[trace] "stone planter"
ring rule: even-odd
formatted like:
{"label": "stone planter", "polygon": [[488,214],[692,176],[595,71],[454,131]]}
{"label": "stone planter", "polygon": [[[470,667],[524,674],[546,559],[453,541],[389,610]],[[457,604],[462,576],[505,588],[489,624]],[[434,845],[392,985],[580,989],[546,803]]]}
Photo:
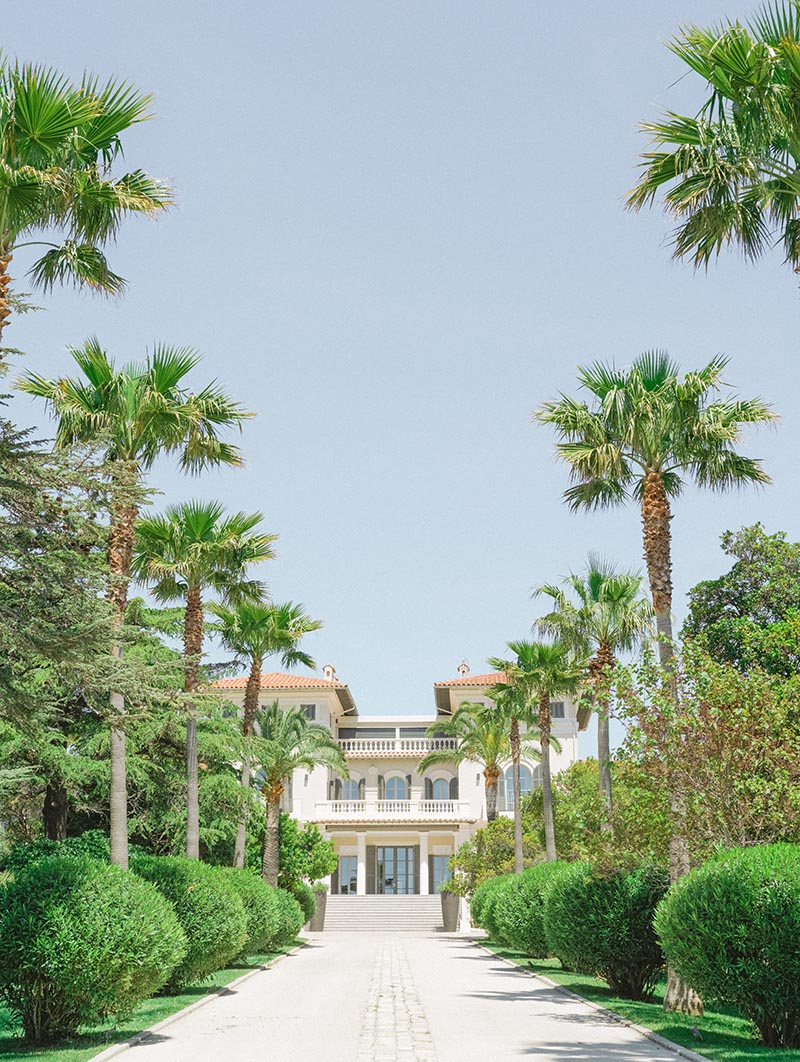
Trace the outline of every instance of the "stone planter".
{"label": "stone planter", "polygon": [[315,899],[316,903],[315,912],[309,924],[310,931],[315,932],[319,932],[324,930],[325,917],[327,894],[326,890],[315,891]]}
{"label": "stone planter", "polygon": [[461,897],[455,893],[448,891],[442,891],[440,894],[442,910],[442,919],[444,932],[455,932],[458,927],[458,923],[460,903]]}

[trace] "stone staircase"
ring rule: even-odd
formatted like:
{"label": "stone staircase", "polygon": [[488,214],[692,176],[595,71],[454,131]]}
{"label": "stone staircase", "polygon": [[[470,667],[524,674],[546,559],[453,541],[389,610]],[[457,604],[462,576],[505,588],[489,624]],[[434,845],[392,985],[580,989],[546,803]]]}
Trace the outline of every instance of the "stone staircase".
{"label": "stone staircase", "polygon": [[367,895],[361,896],[339,895],[328,895],[325,922],[325,931],[338,932],[370,931],[377,932],[431,933],[442,929],[441,901],[439,895]]}

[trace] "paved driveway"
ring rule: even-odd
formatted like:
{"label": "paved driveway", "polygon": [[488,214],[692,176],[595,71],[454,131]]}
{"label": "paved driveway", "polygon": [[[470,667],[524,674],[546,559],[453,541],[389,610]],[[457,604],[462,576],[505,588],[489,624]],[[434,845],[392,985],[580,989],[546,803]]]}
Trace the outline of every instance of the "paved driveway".
{"label": "paved driveway", "polygon": [[678,1056],[483,952],[462,937],[322,933],[311,937],[308,946],[232,991],[164,1029],[162,1033],[122,1055],[136,1062],[427,1062],[496,1062],[533,1058],[546,1062],[677,1062]]}

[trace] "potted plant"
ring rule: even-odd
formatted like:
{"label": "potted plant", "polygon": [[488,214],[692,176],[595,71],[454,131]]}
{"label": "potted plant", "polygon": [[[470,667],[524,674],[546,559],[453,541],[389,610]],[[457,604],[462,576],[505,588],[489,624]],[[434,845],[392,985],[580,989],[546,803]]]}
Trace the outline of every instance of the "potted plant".
{"label": "potted plant", "polygon": [[458,927],[460,903],[461,898],[456,889],[456,882],[452,879],[447,879],[440,884],[439,889],[441,899],[443,928],[444,932],[455,932]]}
{"label": "potted plant", "polygon": [[315,932],[319,932],[324,930],[326,906],[328,886],[326,882],[318,881],[313,884],[312,888],[314,892],[316,905],[314,915],[309,924],[310,931]]}

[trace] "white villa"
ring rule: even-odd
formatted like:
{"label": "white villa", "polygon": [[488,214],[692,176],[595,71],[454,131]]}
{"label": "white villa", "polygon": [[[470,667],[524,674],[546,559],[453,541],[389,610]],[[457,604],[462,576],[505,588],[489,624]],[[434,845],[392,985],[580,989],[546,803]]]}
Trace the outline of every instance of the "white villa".
{"label": "white villa", "polygon": [[[420,774],[418,764],[429,750],[455,744],[452,738],[425,736],[430,725],[451,715],[463,700],[489,702],[485,690],[503,677],[499,674],[472,675],[463,661],[457,678],[434,683],[434,711],[421,715],[360,715],[348,685],[338,680],[333,666],[323,668],[324,679],[276,672],[262,675],[263,704],[277,701],[283,708],[299,707],[312,719],[329,727],[346,754],[350,779],[338,778],[326,768],[295,771],[286,790],[285,807],[300,823],[314,822],[334,842],[339,864],[329,884],[333,895],[425,895],[437,893],[440,883],[449,876],[448,859],[486,820],[484,781],[481,764],[444,765]],[[554,773],[576,762],[578,725],[574,705],[566,700],[552,703],[553,733],[561,750],[551,753]],[[246,677],[219,680],[213,684],[234,704],[242,707]],[[510,766],[499,786],[499,811],[506,814],[514,811]],[[539,766],[532,760],[522,765],[522,792],[528,792],[539,783]]]}

